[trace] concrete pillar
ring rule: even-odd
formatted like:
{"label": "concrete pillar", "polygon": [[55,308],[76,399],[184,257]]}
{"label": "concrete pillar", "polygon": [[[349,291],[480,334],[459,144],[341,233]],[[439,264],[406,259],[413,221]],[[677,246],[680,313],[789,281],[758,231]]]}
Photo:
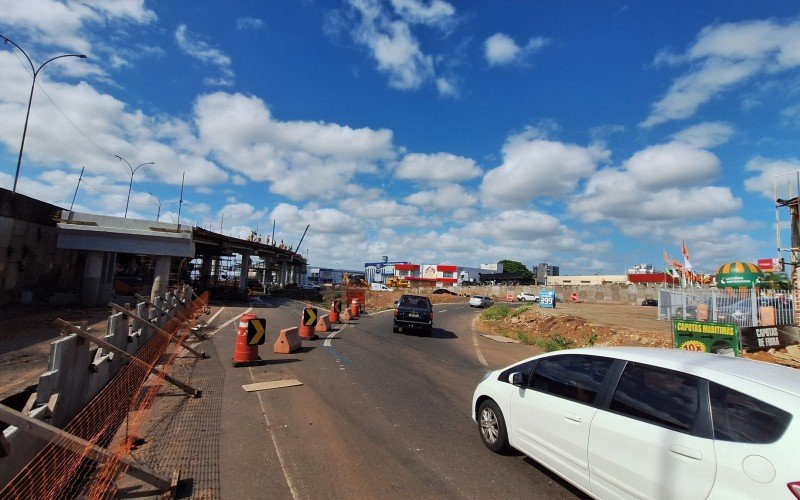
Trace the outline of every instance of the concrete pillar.
{"label": "concrete pillar", "polygon": [[287,282],[287,269],[286,262],[281,262],[280,269],[280,277],[279,281],[281,286],[285,286]]}
{"label": "concrete pillar", "polygon": [[84,274],[82,279],[80,296],[82,304],[88,306],[96,305],[98,301],[99,291],[103,266],[103,252],[88,252],[84,268]]}
{"label": "concrete pillar", "polygon": [[202,258],[200,272],[200,285],[204,288],[208,287],[210,282],[212,270],[212,258],[209,256],[203,256]]}
{"label": "concrete pillar", "polygon": [[153,301],[158,296],[164,296],[167,291],[171,261],[171,256],[158,256],[156,259],[154,269],[154,277],[150,300]]}
{"label": "concrete pillar", "polygon": [[247,284],[248,276],[250,265],[250,254],[242,254],[242,259],[239,280],[239,290],[243,292],[247,291]]}

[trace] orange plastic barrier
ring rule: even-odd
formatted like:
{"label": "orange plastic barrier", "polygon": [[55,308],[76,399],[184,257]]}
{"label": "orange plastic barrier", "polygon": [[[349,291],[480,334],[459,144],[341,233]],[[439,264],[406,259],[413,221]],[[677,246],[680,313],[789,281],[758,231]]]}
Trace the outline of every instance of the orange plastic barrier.
{"label": "orange plastic barrier", "polygon": [[237,340],[232,361],[234,367],[246,366],[256,361],[260,361],[257,345],[249,345],[247,337],[249,324],[250,319],[256,319],[256,314],[250,313],[244,313],[241,317],[238,329]]}
{"label": "orange plastic barrier", "polygon": [[357,299],[353,299],[351,303],[350,310],[350,316],[353,318],[358,318],[360,309],[359,304],[359,300]]}
{"label": "orange plastic barrier", "polygon": [[298,329],[299,335],[302,340],[314,340],[319,337],[315,334],[315,328],[318,321],[317,313],[317,309],[309,306],[307,306],[303,311]]}
{"label": "orange plastic barrier", "polygon": [[293,327],[281,330],[278,339],[274,345],[273,352],[280,354],[288,354],[297,350],[302,346],[302,342],[299,336],[297,327]]}
{"label": "orange plastic barrier", "polygon": [[331,331],[331,324],[330,320],[328,316],[320,316],[314,331],[322,333]]}

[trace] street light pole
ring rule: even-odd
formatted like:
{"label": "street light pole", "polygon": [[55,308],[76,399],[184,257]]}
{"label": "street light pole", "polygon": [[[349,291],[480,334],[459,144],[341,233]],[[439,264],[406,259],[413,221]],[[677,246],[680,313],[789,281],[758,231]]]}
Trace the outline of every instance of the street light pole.
{"label": "street light pole", "polygon": [[24,50],[12,40],[0,34],[0,36],[6,44],[11,44],[23,53],[30,65],[33,77],[29,98],[19,154],[13,186],[11,194],[15,194],[21,166],[21,162],[25,141],[30,112],[36,81],[38,74],[45,65],[57,59],[68,57],[76,57],[84,59],[88,56],[81,54],[66,54],[53,57],[43,63],[36,69],[30,58]]}
{"label": "street light pole", "polygon": [[159,221],[160,217],[161,202],[160,200],[155,194],[148,192],[148,193],[156,199],[158,203],[158,209],[156,221],[157,222]]}
{"label": "street light pole", "polygon": [[137,167],[133,168],[130,163],[119,155],[113,155],[120,160],[125,162],[129,168],[131,175],[129,186],[128,196],[127,196],[125,212],[124,218],[127,218],[127,214],[129,205],[130,194],[131,194],[133,178],[136,171],[141,167],[147,165],[154,165],[154,162],[150,162],[139,164]]}

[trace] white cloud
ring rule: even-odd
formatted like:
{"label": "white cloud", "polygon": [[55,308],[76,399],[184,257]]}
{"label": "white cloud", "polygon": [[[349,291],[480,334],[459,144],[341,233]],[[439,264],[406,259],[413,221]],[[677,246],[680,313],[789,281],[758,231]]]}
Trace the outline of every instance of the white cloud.
{"label": "white cloud", "polygon": [[509,207],[526,204],[538,196],[562,197],[570,193],[576,186],[579,180],[592,174],[598,162],[606,160],[610,154],[607,150],[591,146],[584,147],[531,137],[530,133],[523,133],[509,138],[503,148],[503,164],[487,172],[481,184],[481,199],[485,206]]}
{"label": "white cloud", "polygon": [[[797,189],[798,185],[796,173],[800,168],[800,159],[794,158],[783,160],[774,160],[758,156],[748,161],[745,167],[745,171],[758,173],[744,180],[744,185],[746,190],[760,195],[771,200],[776,198],[775,188],[777,183],[778,192],[776,197],[786,199],[798,196]],[[794,192],[789,192],[788,184]]]}
{"label": "white cloud", "polygon": [[774,20],[757,20],[708,26],[701,30],[694,44],[683,55],[674,55],[662,50],[656,57],[655,63],[676,65],[687,61],[692,65],[691,69],[674,81],[665,95],[654,104],[652,112],[639,126],[651,127],[670,120],[684,119],[693,115],[700,106],[719,94],[762,72],[776,73],[800,66],[800,20],[784,23]]}
{"label": "white cloud", "polygon": [[395,170],[395,177],[402,179],[409,179],[427,182],[456,182],[469,180],[480,176],[482,172],[472,159],[467,158],[447,153],[425,154],[413,153],[405,156]]}
{"label": "white cloud", "polygon": [[284,230],[288,229],[293,233],[301,234],[306,225],[310,225],[309,232],[339,235],[351,233],[358,230],[358,221],[350,215],[335,208],[321,208],[312,205],[302,208],[282,202],[274,208],[270,214],[269,218],[278,221]]}
{"label": "white cloud", "polygon": [[189,32],[185,24],[181,24],[176,28],[175,35],[175,39],[179,48],[185,53],[203,63],[216,67],[219,71],[220,75],[216,77],[208,77],[204,81],[207,85],[220,86],[232,86],[236,77],[231,67],[231,58],[218,49],[213,47],[193,33]]}
{"label": "white cloud", "polygon": [[728,216],[743,205],[741,200],[735,197],[728,187],[696,186],[679,188],[653,185],[643,185],[626,171],[613,168],[607,168],[599,171],[589,179],[584,190],[572,199],[569,205],[570,212],[586,222],[594,222],[609,220],[617,224],[624,233],[631,224],[650,224],[661,221],[666,225],[673,224],[677,221]]}
{"label": "white cloud", "polygon": [[255,30],[262,29],[265,25],[264,21],[258,18],[250,17],[241,17],[236,20],[236,29],[241,31],[242,30]]}
{"label": "white cloud", "polygon": [[[116,21],[121,21],[138,24],[145,24],[155,21],[157,17],[155,13],[145,7],[144,0],[99,0],[89,1],[67,0],[63,1],[51,0],[0,0],[0,12],[2,12],[2,24],[12,27],[17,31],[23,31],[39,44],[52,46],[72,51],[91,54],[93,45],[87,34],[89,26]],[[19,44],[23,40],[14,40]]]}
{"label": "white cloud", "polygon": [[453,80],[442,77],[436,79],[436,84],[439,95],[446,97],[451,97],[456,98],[460,97],[460,92],[458,88]]}
{"label": "white cloud", "polygon": [[194,108],[195,122],[201,142],[227,167],[256,181],[269,181],[271,191],[294,200],[319,198],[330,199],[338,196],[337,190],[328,187],[347,185],[357,172],[376,172],[375,163],[393,158],[392,134],[389,130],[355,129],[345,126],[320,122],[286,121],[275,120],[263,101],[256,97],[218,92],[201,96],[196,100]]}
{"label": "white cloud", "polygon": [[410,23],[431,25],[444,27],[452,23],[456,10],[451,4],[442,0],[432,0],[426,5],[422,2],[418,0],[391,0],[391,3],[396,13],[400,15],[404,20]]}
{"label": "white cloud", "polygon": [[670,187],[691,186],[713,179],[719,169],[719,159],[714,155],[707,151],[690,147],[679,143],[674,142],[661,145],[653,146],[638,152],[625,162],[624,166],[638,185],[649,190],[662,189]]}
{"label": "white cloud", "polygon": [[687,128],[677,133],[673,134],[672,138],[677,142],[684,144],[689,147],[696,148],[712,148],[727,143],[730,138],[735,132],[732,126],[723,122],[705,122]]}
{"label": "white cloud", "polygon": [[474,204],[477,200],[475,196],[469,193],[461,186],[457,184],[450,184],[438,187],[436,190],[428,191],[420,191],[412,194],[406,197],[407,202],[425,209],[464,209]]}
{"label": "white cloud", "polygon": [[503,33],[497,33],[485,39],[484,46],[484,55],[487,62],[490,66],[496,66],[524,62],[526,58],[535,53],[546,46],[550,43],[549,39],[542,37],[531,38],[525,46],[521,47],[510,37]]}

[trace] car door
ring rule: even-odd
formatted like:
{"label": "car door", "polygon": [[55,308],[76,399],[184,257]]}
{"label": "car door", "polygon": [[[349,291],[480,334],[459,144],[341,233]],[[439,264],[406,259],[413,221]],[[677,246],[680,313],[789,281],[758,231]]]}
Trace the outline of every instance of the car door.
{"label": "car door", "polygon": [[606,375],[614,361],[609,358],[577,354],[565,354],[542,358],[537,363],[526,389],[521,389],[513,394],[510,404],[512,441],[519,449],[580,487],[588,490],[589,484],[587,451],[590,425],[597,410],[593,407]]}
{"label": "car door", "polygon": [[715,449],[711,434],[708,405],[708,385],[706,381],[693,375],[640,363],[627,362],[607,408],[599,410],[592,421],[588,449],[591,492],[601,498],[649,498],[690,500],[706,498],[714,482],[716,471]]}

